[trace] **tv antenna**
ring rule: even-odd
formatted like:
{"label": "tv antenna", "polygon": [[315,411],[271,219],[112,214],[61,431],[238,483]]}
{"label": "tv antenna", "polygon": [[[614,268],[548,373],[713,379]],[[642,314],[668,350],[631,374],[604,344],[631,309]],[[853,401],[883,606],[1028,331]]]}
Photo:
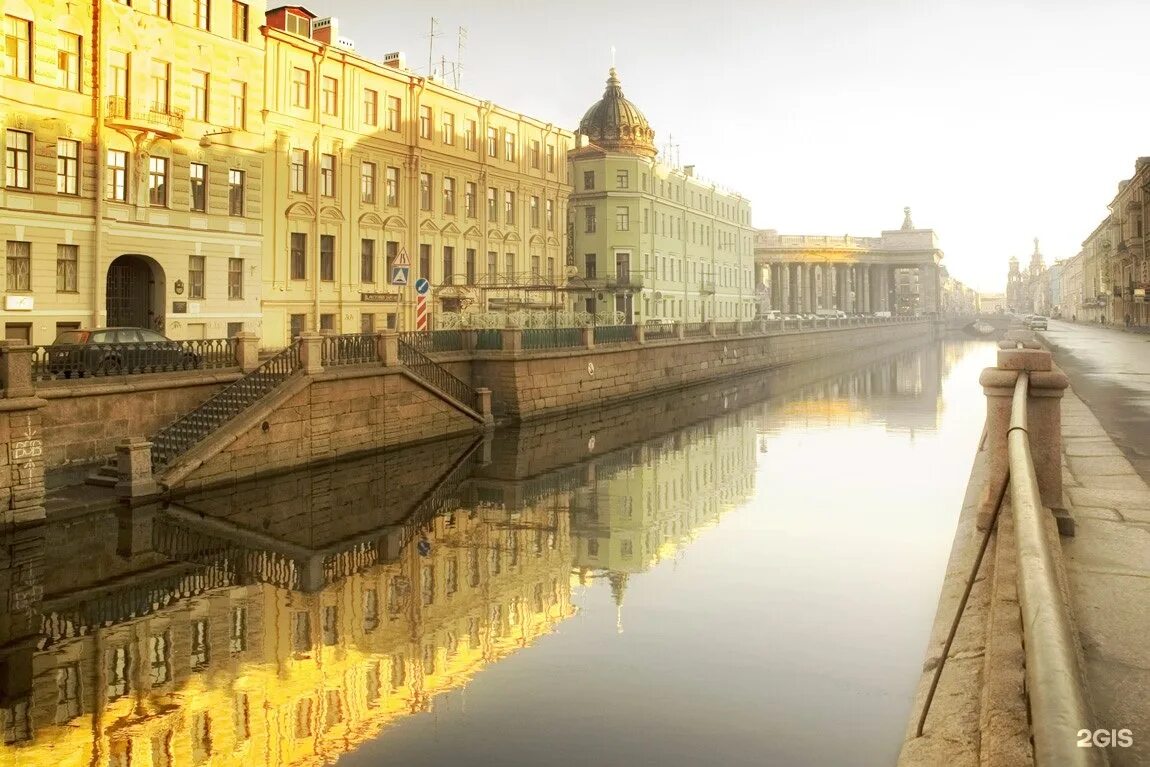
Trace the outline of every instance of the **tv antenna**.
{"label": "tv antenna", "polygon": [[434,77],[433,62],[434,41],[438,34],[438,19],[433,16],[430,23],[429,45],[428,64],[428,77]]}
{"label": "tv antenna", "polygon": [[453,67],[454,87],[457,91],[460,87],[463,65],[463,52],[466,44],[467,36],[467,29],[461,26],[458,28],[457,51],[457,59]]}

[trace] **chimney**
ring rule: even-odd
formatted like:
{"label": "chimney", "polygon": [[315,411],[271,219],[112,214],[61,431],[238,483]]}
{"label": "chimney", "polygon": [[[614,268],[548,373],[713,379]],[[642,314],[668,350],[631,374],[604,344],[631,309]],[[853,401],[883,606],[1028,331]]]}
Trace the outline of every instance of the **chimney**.
{"label": "chimney", "polygon": [[687,165],[683,167],[684,174],[688,177],[694,177],[694,173],[695,165]]}
{"label": "chimney", "polygon": [[401,52],[392,52],[384,55],[383,65],[400,70],[406,70],[405,54]]}
{"label": "chimney", "polygon": [[354,51],[354,42],[347,38],[341,37],[338,33],[338,19],[334,17],[318,19],[312,20],[312,38],[317,41],[328,45]]}

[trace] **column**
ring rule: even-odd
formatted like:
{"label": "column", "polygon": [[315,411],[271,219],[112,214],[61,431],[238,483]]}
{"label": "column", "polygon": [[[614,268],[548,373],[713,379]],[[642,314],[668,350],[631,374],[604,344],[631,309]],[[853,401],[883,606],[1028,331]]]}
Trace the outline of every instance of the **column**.
{"label": "column", "polygon": [[815,281],[814,272],[815,268],[813,264],[806,264],[804,269],[806,276],[806,311],[813,314],[815,309]]}
{"label": "column", "polygon": [[933,262],[919,268],[920,274],[920,288],[923,292],[922,311],[924,315],[938,312],[940,291],[939,280],[939,270]]}
{"label": "column", "polygon": [[863,268],[862,278],[863,310],[864,313],[872,313],[870,290],[871,285],[870,274],[870,266],[868,265]]}
{"label": "column", "polygon": [[778,266],[780,277],[780,298],[781,308],[784,313],[790,313],[790,271],[789,264],[784,263]]}

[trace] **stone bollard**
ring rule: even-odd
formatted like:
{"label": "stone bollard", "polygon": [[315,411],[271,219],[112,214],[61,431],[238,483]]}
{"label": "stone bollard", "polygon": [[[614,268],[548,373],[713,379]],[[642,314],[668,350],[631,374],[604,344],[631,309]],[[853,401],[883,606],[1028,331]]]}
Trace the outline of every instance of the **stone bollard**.
{"label": "stone bollard", "polygon": [[744,321],[740,319],[736,321],[735,334],[740,336],[744,335],[745,330],[744,329],[745,325]]}
{"label": "stone bollard", "polygon": [[478,397],[478,406],[480,415],[482,416],[485,427],[489,427],[494,425],[494,420],[492,408],[492,389],[481,387],[476,390]]}
{"label": "stone bollard", "polygon": [[683,340],[685,337],[685,323],[681,322],[675,322],[673,326],[675,331],[674,335],[676,339]]}
{"label": "stone bollard", "polygon": [[15,344],[9,341],[0,341],[0,387],[4,391],[3,396],[7,398],[19,398],[33,396],[35,392],[32,376],[32,364],[35,347]]}
{"label": "stone bollard", "polygon": [[400,361],[398,353],[398,334],[394,331],[385,331],[377,335],[377,354],[379,359],[385,367],[393,367],[399,365]]}
{"label": "stone bollard", "polygon": [[707,322],[707,327],[708,335],[713,338],[717,337],[717,332],[716,321],[713,319]]}
{"label": "stone bollard", "polygon": [[988,480],[980,502],[977,523],[978,529],[985,530],[994,512],[994,505],[1009,478],[1009,463],[1007,444],[1014,390],[1019,372],[1026,372],[1029,376],[1027,411],[1027,434],[1042,504],[1051,509],[1057,518],[1060,532],[1065,535],[1073,535],[1073,525],[1064,508],[1062,478],[1061,400],[1069,382],[1064,373],[1053,366],[1051,353],[1043,349],[999,349],[997,367],[985,369],[979,378],[987,399],[986,421],[988,460]]}
{"label": "stone bollard", "polygon": [[645,326],[641,324],[634,326],[634,340],[640,344],[645,344],[646,340],[645,335]]}
{"label": "stone bollard", "polygon": [[300,361],[305,373],[309,375],[314,375],[323,371],[322,356],[322,348],[324,336],[319,333],[308,331],[300,334],[299,339],[300,348],[299,349]]}
{"label": "stone bollard", "polygon": [[503,351],[508,351],[517,352],[522,350],[522,331],[518,328],[504,328],[500,330]]}
{"label": "stone bollard", "polygon": [[236,334],[236,363],[244,374],[253,370],[259,366],[259,344],[260,340],[258,334],[250,331],[244,331]]}
{"label": "stone bollard", "polygon": [[581,328],[582,340],[582,344],[584,348],[591,349],[595,348],[594,327],[586,327]]}
{"label": "stone bollard", "polygon": [[116,445],[118,481],[116,485],[117,496],[124,498],[138,498],[158,494],[160,489],[153,476],[151,452],[152,443],[140,437],[133,437],[122,443]]}

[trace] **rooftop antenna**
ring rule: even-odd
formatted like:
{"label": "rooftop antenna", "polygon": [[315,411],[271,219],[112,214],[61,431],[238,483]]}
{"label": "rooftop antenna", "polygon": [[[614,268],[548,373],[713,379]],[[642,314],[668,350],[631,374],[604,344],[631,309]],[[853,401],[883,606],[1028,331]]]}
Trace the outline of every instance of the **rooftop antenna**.
{"label": "rooftop antenna", "polygon": [[453,72],[454,76],[454,86],[457,91],[460,87],[462,70],[463,66],[463,52],[467,37],[467,30],[462,26],[458,28],[457,53],[457,60],[455,63]]}
{"label": "rooftop antenna", "polygon": [[429,40],[428,71],[429,78],[434,76],[433,65],[433,56],[434,40],[438,35],[437,31],[438,23],[438,19],[433,16],[431,20]]}

